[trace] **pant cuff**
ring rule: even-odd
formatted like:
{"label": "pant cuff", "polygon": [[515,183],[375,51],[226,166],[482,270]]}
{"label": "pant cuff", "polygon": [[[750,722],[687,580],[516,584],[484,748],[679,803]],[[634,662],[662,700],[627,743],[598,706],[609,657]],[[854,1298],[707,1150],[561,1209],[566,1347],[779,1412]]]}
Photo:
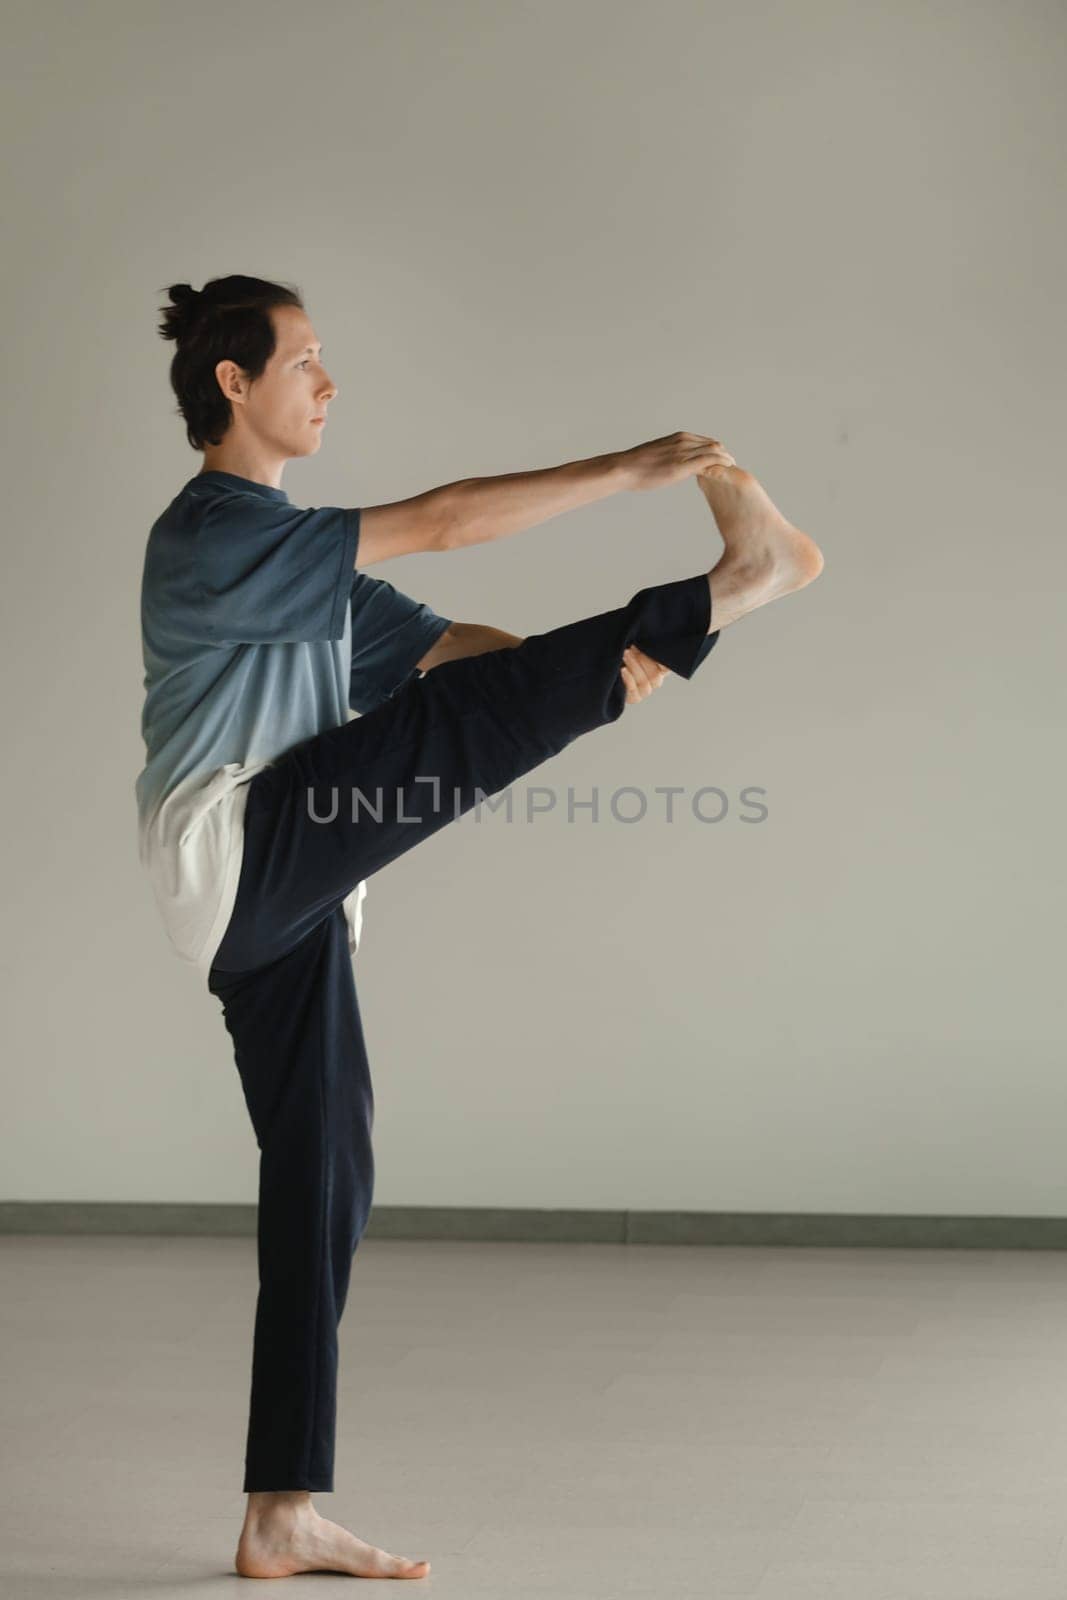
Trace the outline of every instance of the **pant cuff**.
{"label": "pant cuff", "polygon": [[719,631],[708,632],[712,617],[711,587],[706,572],[695,576],[645,588],[634,595],[635,619],[628,632],[627,643],[634,642],[646,653],[684,679],[690,679],[718,642]]}

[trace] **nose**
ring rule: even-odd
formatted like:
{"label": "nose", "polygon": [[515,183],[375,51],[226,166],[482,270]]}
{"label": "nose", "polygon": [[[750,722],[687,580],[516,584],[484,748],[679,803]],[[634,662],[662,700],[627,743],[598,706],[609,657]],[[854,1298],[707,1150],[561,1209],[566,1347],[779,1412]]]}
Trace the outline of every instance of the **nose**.
{"label": "nose", "polygon": [[335,398],[339,391],[337,387],[326,373],[324,388],[320,389],[320,399],[326,402],[330,401]]}

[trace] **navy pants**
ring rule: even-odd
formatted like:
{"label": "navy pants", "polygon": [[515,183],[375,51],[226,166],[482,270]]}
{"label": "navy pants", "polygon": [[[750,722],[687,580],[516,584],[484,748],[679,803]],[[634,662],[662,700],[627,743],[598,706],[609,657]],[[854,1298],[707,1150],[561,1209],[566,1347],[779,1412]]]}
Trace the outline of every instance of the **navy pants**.
{"label": "navy pants", "polygon": [[250,781],[246,804],[242,868],[234,909],[207,983],[220,1000],[260,1152],[258,1224],[258,1287],[244,1491],[333,1490],[339,1323],[347,1295],[351,1263],[371,1210],[373,1096],[342,901],[353,888],[426,837],[550,758],[582,734],[617,720],[627,705],[620,672],[624,649],[631,643],[688,680],[716,643],[707,575],[703,573],[641,590],[624,606],[526,638],[522,644],[442,664],[366,715],[294,745]]}

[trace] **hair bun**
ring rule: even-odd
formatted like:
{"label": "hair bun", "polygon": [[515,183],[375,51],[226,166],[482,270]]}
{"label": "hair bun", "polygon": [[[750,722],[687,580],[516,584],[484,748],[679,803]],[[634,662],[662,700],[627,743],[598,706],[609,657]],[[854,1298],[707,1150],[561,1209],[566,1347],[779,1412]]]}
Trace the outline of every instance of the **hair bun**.
{"label": "hair bun", "polygon": [[167,291],[170,303],[161,307],[162,319],[157,330],[163,338],[176,341],[186,339],[200,322],[200,309],[205,297],[201,291],[196,291],[188,282],[170,285]]}

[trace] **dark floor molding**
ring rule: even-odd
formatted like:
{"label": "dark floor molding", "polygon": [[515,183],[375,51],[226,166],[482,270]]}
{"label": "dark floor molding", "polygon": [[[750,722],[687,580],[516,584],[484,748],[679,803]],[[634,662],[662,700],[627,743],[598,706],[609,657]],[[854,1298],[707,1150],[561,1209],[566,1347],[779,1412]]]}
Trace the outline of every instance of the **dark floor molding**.
{"label": "dark floor molding", "polygon": [[[382,1206],[374,1208],[365,1239],[652,1244],[677,1245],[1049,1250],[1067,1248],[1067,1217],[1010,1217],[566,1210],[459,1207]],[[199,1236],[255,1235],[256,1206],[234,1204],[0,1201],[0,1234],[101,1234]]]}

